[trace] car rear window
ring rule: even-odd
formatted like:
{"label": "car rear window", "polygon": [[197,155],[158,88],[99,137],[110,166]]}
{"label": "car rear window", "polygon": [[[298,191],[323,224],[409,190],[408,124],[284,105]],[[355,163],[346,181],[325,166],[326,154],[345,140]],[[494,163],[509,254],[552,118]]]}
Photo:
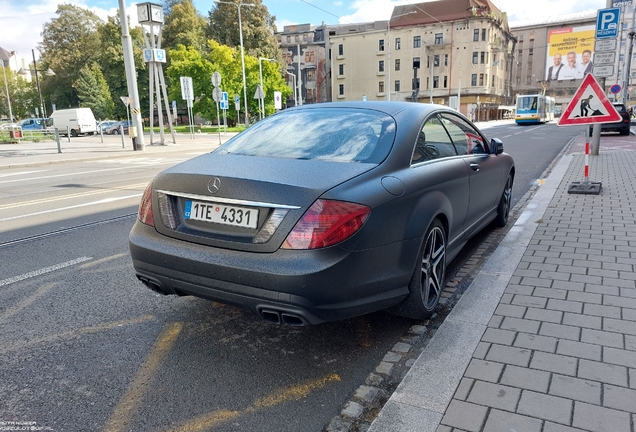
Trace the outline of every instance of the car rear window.
{"label": "car rear window", "polygon": [[619,112],[626,112],[627,110],[624,104],[614,104],[614,108]]}
{"label": "car rear window", "polygon": [[313,108],[300,110],[292,110],[274,115],[260,122],[238,135],[216,150],[217,153],[300,159],[315,159],[340,162],[353,162],[380,163],[387,155],[392,145],[395,134],[395,122],[393,118],[383,113],[365,109],[331,108]]}

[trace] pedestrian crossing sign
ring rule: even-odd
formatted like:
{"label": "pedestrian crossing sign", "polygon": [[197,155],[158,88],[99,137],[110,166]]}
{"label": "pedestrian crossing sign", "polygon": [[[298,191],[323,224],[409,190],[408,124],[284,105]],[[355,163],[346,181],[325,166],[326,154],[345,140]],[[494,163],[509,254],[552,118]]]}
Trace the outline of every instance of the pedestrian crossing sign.
{"label": "pedestrian crossing sign", "polygon": [[622,120],[621,116],[609,100],[595,77],[591,74],[587,74],[584,78],[582,83],[575,93],[573,98],[567,106],[560,118],[557,124],[560,126],[585,125],[599,123],[611,123],[618,122]]}

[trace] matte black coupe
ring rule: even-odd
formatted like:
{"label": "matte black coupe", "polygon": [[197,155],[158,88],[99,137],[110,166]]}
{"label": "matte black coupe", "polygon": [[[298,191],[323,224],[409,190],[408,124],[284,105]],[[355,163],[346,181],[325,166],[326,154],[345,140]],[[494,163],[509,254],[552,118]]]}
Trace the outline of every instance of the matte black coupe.
{"label": "matte black coupe", "polygon": [[447,263],[454,258],[468,239],[492,222],[502,228],[507,223],[516,166],[499,139],[488,140],[466,117],[445,106],[400,102],[320,103],[284,110],[247,129],[216,150],[163,171],[149,184],[141,201],[138,218],[130,234],[130,250],[137,278],[152,290],[165,294],[192,295],[224,303],[243,306],[266,321],[290,325],[305,325],[343,319],[385,309],[408,318],[423,319],[432,316],[441,295]]}

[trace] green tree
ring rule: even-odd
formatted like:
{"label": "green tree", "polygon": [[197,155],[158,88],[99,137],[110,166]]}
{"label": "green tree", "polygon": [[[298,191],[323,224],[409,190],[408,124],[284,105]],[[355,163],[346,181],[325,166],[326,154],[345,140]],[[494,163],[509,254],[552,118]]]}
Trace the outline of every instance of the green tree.
{"label": "green tree", "polygon": [[[230,100],[237,94],[243,100],[243,84],[240,52],[233,48],[220,44],[213,40],[209,40],[209,54],[205,55],[197,51],[192,46],[187,48],[182,45],[176,50],[169,51],[173,62],[167,71],[168,77],[174,82],[178,82],[180,76],[192,76],[195,97],[194,112],[207,119],[212,120],[217,118],[216,104],[212,97],[213,91],[211,77],[214,71],[220,72],[222,79],[220,89],[228,93]],[[284,98],[293,91],[286,84],[279,71],[278,64],[270,62],[262,62],[266,110],[267,115],[274,112],[274,104],[273,95],[274,91],[281,91]],[[247,83],[248,105],[251,115],[258,116],[258,100],[253,98],[260,81],[259,62],[257,58],[247,55],[245,58]],[[173,86],[170,90],[170,97],[181,101],[180,86]],[[235,120],[238,116],[236,111],[232,105],[227,113],[228,118]]]}
{"label": "green tree", "polygon": [[93,63],[90,67],[86,66],[80,70],[79,77],[75,84],[75,88],[80,102],[83,107],[91,108],[93,112],[98,119],[106,119],[111,117],[114,111],[114,103],[109,90],[108,85],[100,68],[97,63]]}
{"label": "green tree", "polygon": [[[22,119],[36,114],[34,108],[39,106],[39,99],[35,82],[30,82],[25,79],[6,67],[5,69],[12,113],[15,119]],[[9,118],[9,112],[6,94],[6,89],[3,85],[0,94],[0,114]],[[4,80],[4,72],[1,79]]]}
{"label": "green tree", "polygon": [[187,47],[191,46],[199,51],[203,51],[207,50],[205,32],[207,23],[206,19],[198,13],[191,0],[182,0],[172,5],[170,13],[166,15],[165,21],[165,25],[162,30],[162,47],[165,49],[176,49],[179,44],[183,45]]}
{"label": "green tree", "polygon": [[[120,96],[128,96],[128,92],[123,54],[120,19],[118,15],[114,17],[108,17],[107,22],[101,25],[98,30],[101,45],[98,55],[98,61],[112,98],[114,102],[114,111],[113,116],[120,119],[127,118],[126,107],[120,100]],[[134,59],[137,75],[138,89],[142,113],[146,113],[149,108],[149,92],[148,88],[149,82],[148,70],[143,60],[143,50],[145,46],[141,27],[130,28],[130,34],[132,39]]]}
{"label": "green tree", "polygon": [[87,9],[69,4],[60,4],[56,10],[57,17],[43,25],[42,41],[39,45],[39,49],[42,54],[40,68],[45,69],[49,67],[55,71],[56,76],[44,78],[41,86],[48,99],[56,103],[59,108],[65,107],[78,106],[79,101],[73,86],[78,77],[79,70],[95,61],[101,49],[99,36],[97,31],[102,22],[99,17]]}
{"label": "green tree", "polygon": [[[282,58],[276,37],[275,16],[269,14],[267,7],[262,4],[262,0],[252,0],[253,7],[245,6],[240,7],[243,38],[243,45],[246,53],[255,57],[273,58],[280,62]],[[214,3],[209,13],[209,22],[207,30],[208,39],[213,39],[222,44],[232,47],[240,47],[240,38],[238,16],[238,6],[222,3]],[[232,3],[239,4],[241,0],[225,0]]]}

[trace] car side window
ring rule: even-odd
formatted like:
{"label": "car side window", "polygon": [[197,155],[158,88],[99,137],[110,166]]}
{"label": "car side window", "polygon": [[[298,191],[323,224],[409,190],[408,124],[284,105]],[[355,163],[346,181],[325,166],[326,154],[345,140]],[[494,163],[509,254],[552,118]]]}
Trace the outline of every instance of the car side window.
{"label": "car side window", "polygon": [[452,141],[444,127],[437,116],[433,116],[426,121],[418,136],[411,162],[413,164],[435,159],[457,155]]}
{"label": "car side window", "polygon": [[450,113],[442,113],[440,116],[444,125],[447,129],[457,150],[460,155],[475,154],[488,154],[489,152],[488,146],[483,137],[478,131],[463,119]]}

